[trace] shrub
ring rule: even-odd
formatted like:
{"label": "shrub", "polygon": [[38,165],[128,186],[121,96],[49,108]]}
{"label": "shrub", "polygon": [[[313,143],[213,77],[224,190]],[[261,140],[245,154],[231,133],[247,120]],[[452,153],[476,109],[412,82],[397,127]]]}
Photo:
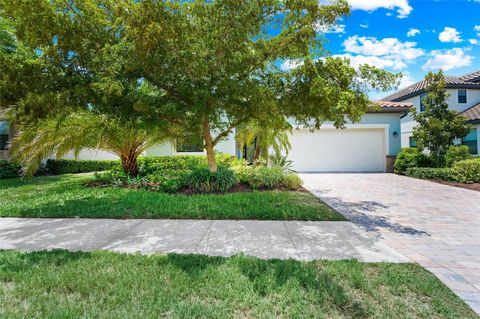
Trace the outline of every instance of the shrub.
{"label": "shrub", "polygon": [[5,160],[0,160],[0,179],[14,178],[19,177],[19,173],[21,168],[18,164]]}
{"label": "shrub", "polygon": [[474,159],[470,159],[461,161],[454,163],[452,168],[455,172],[456,176],[456,181],[464,183],[476,183],[480,182],[480,158],[476,158]]}
{"label": "shrub", "polygon": [[271,166],[274,167],[280,167],[286,170],[291,169],[293,164],[293,161],[289,160],[288,159],[286,156],[283,156],[279,154],[273,154],[269,156],[269,161]]}
{"label": "shrub", "polygon": [[431,161],[427,155],[419,151],[415,148],[403,148],[397,156],[394,166],[394,172],[397,174],[405,174],[409,168],[422,167],[431,167]]}
{"label": "shrub", "polygon": [[53,159],[48,159],[46,162],[46,171],[50,174],[56,175],[61,174],[78,173],[82,173],[98,171],[104,171],[120,167],[120,161],[116,160],[82,160],[60,159],[61,160]]}
{"label": "shrub", "polygon": [[197,191],[204,192],[210,192],[214,191],[225,192],[236,184],[237,184],[237,180],[232,170],[226,167],[220,166],[216,173],[211,173],[207,167],[199,167],[193,170],[185,179],[185,186],[189,187]]}
{"label": "shrub", "polygon": [[271,189],[279,186],[283,184],[284,179],[285,175],[285,169],[278,167],[272,167],[270,168],[268,167],[261,166],[254,168],[252,178],[249,185],[255,188],[263,187]]}
{"label": "shrub", "polygon": [[428,179],[440,181],[448,181],[453,182],[457,181],[457,175],[454,169],[450,168],[433,168],[416,167],[412,168],[408,168],[405,174],[406,176],[422,179]]}
{"label": "shrub", "polygon": [[283,183],[285,187],[291,190],[296,190],[300,188],[303,184],[303,182],[299,176],[297,174],[290,172],[284,178],[284,179]]}
{"label": "shrub", "polygon": [[447,166],[450,167],[455,163],[459,161],[470,159],[472,157],[471,155],[468,147],[464,145],[452,145],[448,150],[445,157],[446,163]]}

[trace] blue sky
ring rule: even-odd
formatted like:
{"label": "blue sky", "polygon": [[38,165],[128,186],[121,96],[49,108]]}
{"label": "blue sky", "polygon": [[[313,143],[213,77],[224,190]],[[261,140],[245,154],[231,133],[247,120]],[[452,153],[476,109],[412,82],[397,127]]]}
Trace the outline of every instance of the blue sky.
{"label": "blue sky", "polygon": [[[402,87],[422,79],[426,72],[443,69],[446,74],[459,75],[480,69],[480,0],[348,0],[353,9],[351,15],[339,22],[338,26],[328,32],[326,48],[334,55],[349,57],[354,65],[368,63],[393,71],[403,73]],[[373,93],[371,98],[378,98],[386,94]]]}

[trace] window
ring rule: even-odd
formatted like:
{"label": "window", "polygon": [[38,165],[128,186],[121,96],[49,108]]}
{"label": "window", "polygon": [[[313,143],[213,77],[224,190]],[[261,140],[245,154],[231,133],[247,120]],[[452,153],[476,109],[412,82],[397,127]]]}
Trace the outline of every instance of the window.
{"label": "window", "polygon": [[179,152],[203,152],[204,148],[204,142],[202,137],[187,137],[189,138],[179,139],[176,142],[176,151]]}
{"label": "window", "polygon": [[4,121],[0,121],[0,150],[6,150],[8,146],[9,136],[9,127],[8,122]]}
{"label": "window", "polygon": [[425,106],[423,102],[427,94],[421,94],[420,97],[420,110],[421,112],[425,111]]}
{"label": "window", "polygon": [[418,147],[417,146],[416,140],[412,137],[409,137],[409,146],[412,148]]}
{"label": "window", "polygon": [[473,129],[469,134],[462,139],[462,145],[466,145],[470,150],[470,153],[476,155],[478,154],[478,150],[477,133],[477,129]]}
{"label": "window", "polygon": [[467,90],[458,90],[458,103],[464,104],[467,103]]}

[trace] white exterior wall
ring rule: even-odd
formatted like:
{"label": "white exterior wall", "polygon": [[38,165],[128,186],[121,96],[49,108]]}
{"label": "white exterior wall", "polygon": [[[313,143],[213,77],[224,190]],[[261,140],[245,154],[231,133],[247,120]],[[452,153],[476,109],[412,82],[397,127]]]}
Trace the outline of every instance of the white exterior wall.
{"label": "white exterior wall", "polygon": [[[454,110],[461,112],[479,103],[480,101],[480,89],[467,89],[467,103],[463,104],[458,103],[458,89],[447,89],[447,91],[450,95],[448,99],[449,109]],[[412,135],[413,129],[416,125],[416,123],[413,119],[411,113],[401,120],[401,148],[409,148],[409,139]],[[412,103],[414,108],[420,111],[420,94],[416,96],[408,99],[400,101],[403,103]]]}
{"label": "white exterior wall", "polygon": [[88,149],[83,149],[82,151],[81,149],[79,156],[76,158],[73,151],[66,154],[63,158],[64,159],[68,159],[89,160],[116,160],[120,158],[114,154],[102,150]]}

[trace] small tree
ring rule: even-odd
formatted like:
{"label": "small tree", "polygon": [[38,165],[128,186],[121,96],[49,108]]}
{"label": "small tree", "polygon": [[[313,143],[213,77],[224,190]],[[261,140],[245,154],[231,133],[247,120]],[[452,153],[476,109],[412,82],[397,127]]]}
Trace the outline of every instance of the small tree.
{"label": "small tree", "polygon": [[287,154],[291,147],[289,140],[288,133],[293,129],[287,121],[283,120],[277,123],[269,122],[271,123],[260,122],[256,120],[252,120],[244,124],[237,130],[236,139],[242,149],[254,144],[253,159],[253,164],[257,164],[260,158],[268,161],[270,150],[273,150],[274,154],[278,156],[283,152]]}
{"label": "small tree", "polygon": [[61,158],[72,150],[76,157],[82,149],[87,148],[103,150],[113,153],[120,158],[122,167],[125,173],[135,177],[138,173],[137,159],[147,148],[155,144],[167,140],[162,133],[142,128],[138,123],[121,121],[117,119],[99,115],[87,111],[75,112],[65,117],[61,116],[56,118],[43,119],[33,124],[23,124],[17,125],[19,132],[13,140],[11,150],[13,159],[21,165],[24,176],[32,176],[38,169],[42,161],[52,155]]}
{"label": "small tree", "polygon": [[449,148],[457,138],[462,138],[467,135],[471,128],[465,121],[464,117],[458,116],[457,112],[453,110],[448,110],[448,105],[447,100],[449,95],[446,91],[446,86],[443,71],[436,73],[429,72],[424,79],[428,82],[427,92],[426,96],[421,100],[424,107],[423,113],[412,108],[413,118],[418,124],[413,131],[413,136],[417,142],[418,149],[422,151],[426,149],[430,152],[433,162],[436,167],[441,167],[445,165],[445,157]]}

